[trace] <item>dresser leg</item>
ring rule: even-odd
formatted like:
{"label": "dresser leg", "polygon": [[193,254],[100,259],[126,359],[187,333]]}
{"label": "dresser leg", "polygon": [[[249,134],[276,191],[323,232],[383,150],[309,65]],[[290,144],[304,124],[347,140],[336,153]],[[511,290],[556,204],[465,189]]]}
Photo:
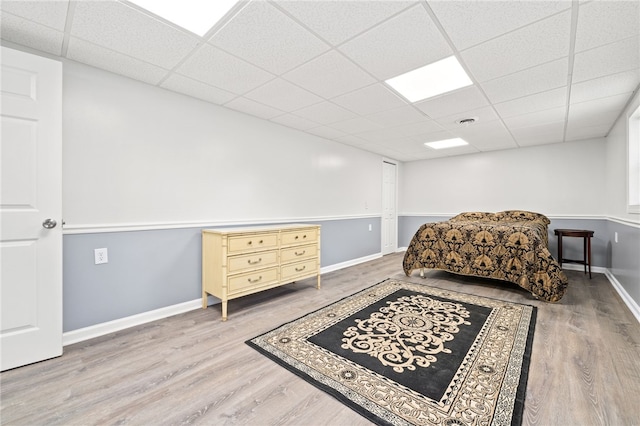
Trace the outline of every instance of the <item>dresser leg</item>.
{"label": "dresser leg", "polygon": [[224,300],[222,302],[222,321],[226,321],[227,319],[227,302],[228,301]]}
{"label": "dresser leg", "polygon": [[202,293],[202,307],[203,309],[207,309],[208,305],[208,295],[204,290]]}
{"label": "dresser leg", "polygon": [[317,279],[317,289],[320,289],[321,287],[321,278],[320,274],[318,274]]}

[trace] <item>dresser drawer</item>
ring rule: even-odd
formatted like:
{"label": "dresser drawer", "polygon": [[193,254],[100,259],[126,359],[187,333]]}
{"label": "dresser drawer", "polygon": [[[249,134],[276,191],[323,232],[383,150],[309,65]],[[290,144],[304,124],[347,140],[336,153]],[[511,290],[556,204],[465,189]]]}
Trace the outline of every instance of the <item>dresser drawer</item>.
{"label": "dresser drawer", "polygon": [[308,243],[317,242],[317,230],[313,228],[308,229],[303,229],[292,231],[282,232],[281,237],[281,241],[282,245],[304,244]]}
{"label": "dresser drawer", "polygon": [[278,237],[277,233],[272,233],[266,234],[260,234],[237,236],[228,237],[228,252],[233,253],[247,251],[251,250],[252,251],[264,249],[277,248],[278,244]]}
{"label": "dresser drawer", "polygon": [[278,282],[278,267],[271,268],[262,270],[233,276],[228,278],[229,290],[230,295],[234,293],[252,289],[276,283]]}
{"label": "dresser drawer", "polygon": [[281,268],[281,281],[285,281],[299,276],[304,276],[317,273],[317,259],[309,259],[309,260],[302,262],[292,264],[288,265],[283,265]]}
{"label": "dresser drawer", "polygon": [[276,266],[278,263],[278,252],[275,250],[271,251],[267,251],[249,254],[232,256],[228,258],[227,266],[229,275],[246,270],[253,270],[271,266]]}
{"label": "dresser drawer", "polygon": [[310,244],[312,245],[298,246],[292,247],[285,249],[281,249],[281,263],[286,263],[304,260],[304,259],[313,258],[317,257],[318,252],[318,248],[316,244]]}

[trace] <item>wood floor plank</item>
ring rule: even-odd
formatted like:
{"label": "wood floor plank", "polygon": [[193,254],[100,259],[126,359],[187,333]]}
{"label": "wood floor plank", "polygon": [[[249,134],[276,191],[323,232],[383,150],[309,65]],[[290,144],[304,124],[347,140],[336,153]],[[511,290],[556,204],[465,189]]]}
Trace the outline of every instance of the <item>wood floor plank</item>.
{"label": "wood floor plank", "polygon": [[340,425],[357,426],[370,424],[367,420],[336,400],[265,357],[245,344],[246,340],[343,298],[388,278],[397,278],[421,284],[536,306],[538,311],[523,419],[523,425],[640,425],[640,326],[603,274],[593,274],[592,281],[580,271],[567,271],[570,287],[564,298],[555,304],[538,301],[517,286],[478,278],[457,276],[440,271],[427,271],[424,280],[416,273],[406,278],[401,269],[402,253],[322,275],[323,289],[317,290],[312,279],[229,301],[229,320],[222,323],[219,304],[65,347],[62,357],[0,373],[0,424],[5,425],[125,424],[130,425],[167,424],[239,425]]}

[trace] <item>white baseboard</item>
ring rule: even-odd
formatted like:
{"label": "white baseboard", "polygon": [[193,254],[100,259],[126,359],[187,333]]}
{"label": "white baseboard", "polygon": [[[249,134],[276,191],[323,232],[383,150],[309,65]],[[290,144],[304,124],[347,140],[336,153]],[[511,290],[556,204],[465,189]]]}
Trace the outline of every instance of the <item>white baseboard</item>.
{"label": "white baseboard", "polygon": [[321,269],[321,274],[331,272],[348,267],[380,258],[382,257],[382,252],[359,258],[336,264],[330,265]]}
{"label": "white baseboard", "polygon": [[[63,333],[63,346],[69,345],[101,336],[119,331],[127,328],[143,324],[201,308],[202,304],[202,299],[197,299],[190,301],[181,303],[115,320]],[[383,257],[381,253],[376,254],[340,263],[321,268],[321,274],[334,271]],[[208,305],[220,303],[219,299],[209,296]]]}
{"label": "white baseboard", "polygon": [[69,345],[101,336],[128,328],[168,317],[201,308],[202,304],[202,299],[198,299],[181,303],[119,319],[63,333],[63,346]]}
{"label": "white baseboard", "polygon": [[[627,292],[619,281],[615,277],[608,268],[602,267],[592,266],[592,272],[605,274],[607,278],[639,323],[640,323],[640,307],[632,297]],[[584,266],[577,264],[563,264],[563,269],[580,271],[584,271]]]}
{"label": "white baseboard", "polygon": [[[562,269],[569,270],[581,271],[584,272],[584,265],[563,263],[562,268]],[[603,267],[595,266],[591,266],[591,269],[592,273],[600,273],[605,274],[608,270],[607,268]]]}
{"label": "white baseboard", "polygon": [[635,317],[640,324],[640,306],[636,302],[627,292],[622,285],[607,268],[605,274],[614,288]]}
{"label": "white baseboard", "polygon": [[[69,345],[119,331],[131,327],[143,324],[201,308],[201,299],[194,300],[150,311],[68,332],[63,333],[63,346]],[[640,308],[614,276],[607,268],[593,266],[591,272],[604,273],[636,319],[640,322]],[[383,257],[381,253],[376,254],[328,266],[320,269],[322,274],[334,271]],[[563,269],[583,271],[583,265],[564,264]],[[209,305],[219,303],[218,299],[209,296]],[[397,250],[402,251],[403,247]]]}

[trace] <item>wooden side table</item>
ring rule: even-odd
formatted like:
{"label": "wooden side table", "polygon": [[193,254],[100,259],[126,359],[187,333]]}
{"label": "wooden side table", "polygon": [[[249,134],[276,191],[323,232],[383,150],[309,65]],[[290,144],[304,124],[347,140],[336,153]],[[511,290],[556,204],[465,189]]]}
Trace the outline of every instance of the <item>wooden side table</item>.
{"label": "wooden side table", "polygon": [[[583,264],[585,268],[585,275],[588,269],[590,280],[591,278],[591,238],[594,234],[594,231],[588,230],[566,229],[555,229],[554,232],[558,239],[558,260],[562,268],[562,262],[569,263],[576,263]],[[578,237],[583,238],[583,260],[575,260],[563,258],[563,250],[562,241],[563,237]]]}

